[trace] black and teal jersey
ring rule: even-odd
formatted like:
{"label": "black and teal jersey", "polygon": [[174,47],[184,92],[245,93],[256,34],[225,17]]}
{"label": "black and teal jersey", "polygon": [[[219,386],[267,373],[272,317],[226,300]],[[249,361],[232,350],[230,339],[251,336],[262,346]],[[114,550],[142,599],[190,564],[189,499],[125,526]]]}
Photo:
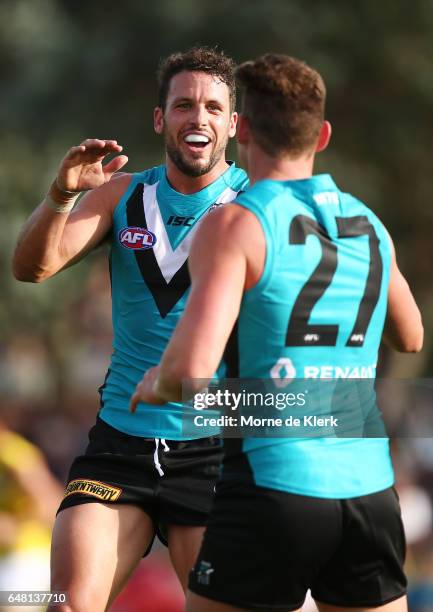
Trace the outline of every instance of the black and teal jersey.
{"label": "black and teal jersey", "polygon": [[[293,378],[298,379],[371,379],[375,377],[377,357],[386,314],[391,255],[390,239],[383,225],[372,211],[354,197],[339,190],[328,174],[307,179],[282,182],[270,180],[261,180],[235,200],[254,213],[260,222],[266,238],[266,259],[262,277],[256,286],[244,294],[237,326],[238,362],[236,375],[245,379]],[[356,497],[384,489],[394,482],[387,438],[342,437],[331,433],[325,437],[273,438],[247,438],[241,441],[226,440],[227,457],[224,470],[225,477],[240,470],[258,485],[304,495],[333,498]]]}
{"label": "black and teal jersey", "polygon": [[134,175],[127,190],[114,210],[110,262],[112,293],[112,313],[114,336],[112,357],[105,382],[101,389],[101,406],[100,417],[110,425],[127,434],[176,440],[182,439],[182,416],[185,409],[179,404],[170,403],[163,406],[140,404],[135,414],[131,414],[128,409],[131,396],[146,370],[159,363],[163,352],[184,309],[190,284],[187,259],[192,239],[202,217],[214,207],[234,200],[239,191],[246,187],[247,179],[245,172],[232,164],[217,180],[199,192],[189,195],[183,195],[172,188],[167,179],[165,166],[156,167]]}

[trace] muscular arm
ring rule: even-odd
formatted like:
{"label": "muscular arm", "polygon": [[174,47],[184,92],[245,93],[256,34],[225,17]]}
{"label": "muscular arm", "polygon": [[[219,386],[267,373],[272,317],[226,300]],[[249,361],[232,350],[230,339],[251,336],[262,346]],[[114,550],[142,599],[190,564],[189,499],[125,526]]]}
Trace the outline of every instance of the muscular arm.
{"label": "muscular arm", "polygon": [[388,298],[388,306],[383,339],[387,345],[401,352],[419,352],[422,348],[424,331],[420,312],[406,280],[398,268],[394,248],[392,245],[393,250]]}
{"label": "muscular arm", "polygon": [[[111,179],[112,175],[124,165],[128,159],[124,156],[118,156],[103,167],[102,162],[108,153],[119,152],[122,148],[114,141],[105,141],[93,139],[71,149],[62,161],[57,178],[43,202],[37,207],[25,224],[18,239],[13,259],[13,274],[19,281],[40,282],[50,277],[62,269],[73,264],[103,239],[111,226],[113,209],[118,200],[129,184],[130,176],[123,174]],[[66,205],[77,196],[73,194],[88,191],[71,213],[57,212],[51,206]]]}
{"label": "muscular arm", "polygon": [[[210,379],[219,365],[225,346],[238,315],[244,289],[250,287],[260,276],[265,254],[264,237],[259,223],[253,214],[238,206],[229,205],[221,208],[204,219],[194,239],[189,258],[189,264],[192,281],[191,292],[182,318],[178,324],[162,358],[160,366],[149,371],[138,386],[131,403],[131,410],[134,411],[139,401],[162,403],[166,401],[180,401],[182,397],[182,380],[192,381],[190,392],[196,392],[205,385],[199,383]],[[259,270],[250,264],[253,250]]]}
{"label": "muscular arm", "polygon": [[224,207],[206,218],[203,222],[195,238],[189,258],[189,264],[192,281],[191,291],[185,311],[162,358],[159,374],[155,386],[155,393],[166,400],[180,400],[182,395],[182,379],[210,379],[216,370],[223,354],[225,346],[239,312],[246,276],[246,258],[242,243],[242,229],[239,225],[237,211],[230,207]]}

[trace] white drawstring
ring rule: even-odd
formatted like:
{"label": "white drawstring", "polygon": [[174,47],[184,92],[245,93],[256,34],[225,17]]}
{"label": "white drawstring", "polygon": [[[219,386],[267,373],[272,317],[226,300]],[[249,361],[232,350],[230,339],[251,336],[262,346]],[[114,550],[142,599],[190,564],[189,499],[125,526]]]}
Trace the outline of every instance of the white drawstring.
{"label": "white drawstring", "polygon": [[154,460],[154,464],[160,476],[164,476],[164,472],[161,467],[158,454],[159,445],[160,441],[164,448],[164,452],[166,452],[170,450],[168,445],[167,444],[165,439],[161,439],[155,438],[155,445]]}

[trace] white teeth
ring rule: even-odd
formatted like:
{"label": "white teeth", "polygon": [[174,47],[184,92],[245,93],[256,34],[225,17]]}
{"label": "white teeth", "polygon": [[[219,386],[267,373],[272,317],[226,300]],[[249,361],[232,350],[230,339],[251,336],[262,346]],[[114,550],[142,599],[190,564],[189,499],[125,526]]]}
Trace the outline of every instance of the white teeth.
{"label": "white teeth", "polygon": [[207,144],[210,140],[209,138],[203,135],[195,134],[190,134],[185,137],[185,142],[192,143],[205,143]]}

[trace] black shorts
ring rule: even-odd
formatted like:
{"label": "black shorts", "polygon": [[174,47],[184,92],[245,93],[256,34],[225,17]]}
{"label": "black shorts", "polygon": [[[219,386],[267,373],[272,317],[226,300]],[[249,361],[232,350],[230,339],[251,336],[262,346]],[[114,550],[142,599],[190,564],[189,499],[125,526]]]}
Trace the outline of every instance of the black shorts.
{"label": "black shorts", "polygon": [[162,542],[166,545],[165,530],[166,525],[204,526],[208,518],[213,500],[215,483],[219,476],[222,457],[222,446],[219,438],[214,437],[188,441],[175,441],[131,436],[112,427],[98,417],[96,424],[89,432],[89,444],[84,454],[75,459],[70,469],[65,495],[58,511],[76,505],[94,502],[114,504],[132,504],[138,506],[152,518],[157,533]]}
{"label": "black shorts", "polygon": [[406,579],[402,568],[405,555],[405,540],[398,499],[393,487],[378,493],[347,500],[323,499],[285,493],[248,484],[222,482],[218,484],[213,508],[196,565],[191,573],[189,588],[193,592],[204,597],[244,608],[274,610],[295,610],[301,607],[309,587],[316,601],[342,607],[377,607],[406,594]]}

